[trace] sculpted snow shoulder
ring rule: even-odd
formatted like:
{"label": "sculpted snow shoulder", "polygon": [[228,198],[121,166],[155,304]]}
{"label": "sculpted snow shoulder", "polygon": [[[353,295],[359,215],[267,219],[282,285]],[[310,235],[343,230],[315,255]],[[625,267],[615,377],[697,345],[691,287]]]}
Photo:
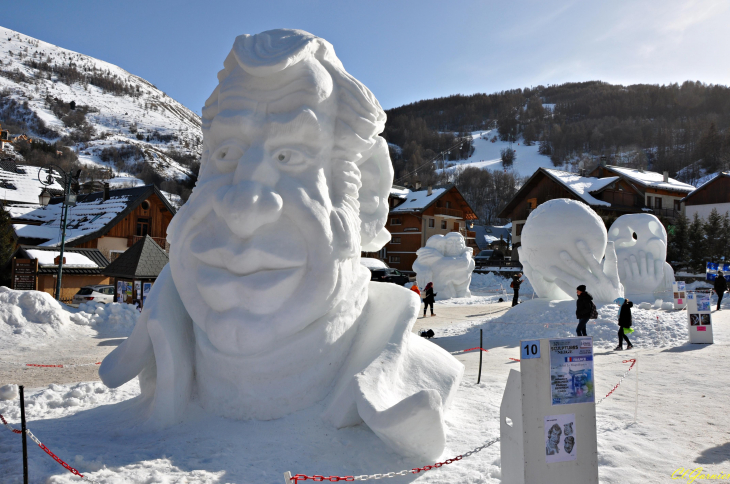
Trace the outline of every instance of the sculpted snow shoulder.
{"label": "sculpted snow shoulder", "polygon": [[99,374],[106,385],[116,387],[139,374],[145,410],[154,425],[172,425],[184,419],[187,405],[192,400],[214,414],[241,419],[274,419],[324,401],[325,419],[338,428],[365,422],[384,442],[401,454],[436,459],[445,448],[444,412],[457,389],[464,367],[445,351],[411,333],[420,302],[413,292],[392,285],[371,283],[369,271],[359,263],[360,250],[377,251],[391,238],[385,226],[393,171],[385,141],[380,137],[386,116],[373,94],[345,71],[329,42],[302,31],[275,30],[237,38],[218,76],[219,83],[203,109],[204,148],[199,180],[187,204],[177,213],[169,228],[170,262],[156,282],[132,335],[103,361]]}

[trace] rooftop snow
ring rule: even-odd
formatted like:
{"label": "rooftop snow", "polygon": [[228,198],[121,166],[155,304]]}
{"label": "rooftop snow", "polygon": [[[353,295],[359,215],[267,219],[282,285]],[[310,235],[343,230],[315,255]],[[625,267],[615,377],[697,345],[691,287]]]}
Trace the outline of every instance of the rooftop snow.
{"label": "rooftop snow", "polygon": [[544,169],[547,172],[559,181],[590,205],[610,206],[610,203],[595,198],[589,194],[601,189],[619,179],[617,176],[603,178],[587,177],[583,177],[573,173],[550,169]]}
{"label": "rooftop snow", "polygon": [[[76,206],[69,208],[66,236],[66,242],[72,241],[102,228],[112,220],[127,207],[128,196],[116,196],[107,200],[99,199],[89,202],[78,202]],[[44,208],[39,206],[17,205],[7,207],[12,218],[30,221],[41,222],[41,225],[13,224],[18,237],[43,239],[47,240],[41,246],[56,246],[60,244],[61,202]],[[81,201],[84,196],[80,196]]]}
{"label": "rooftop snow", "polygon": [[391,210],[391,212],[407,212],[423,210],[425,208],[433,201],[442,195],[448,188],[434,188],[431,195],[428,195],[428,190],[426,189],[409,193],[405,202]]}
{"label": "rooftop snow", "polygon": [[[71,252],[64,252],[64,258],[66,261],[63,267],[72,268],[97,268],[98,265],[82,254]],[[60,252],[43,250],[27,249],[26,251],[33,259],[37,259],[39,266],[56,266],[55,258],[60,256]]]}
{"label": "rooftop snow", "polygon": [[[17,165],[17,172],[11,171],[0,166],[0,199],[12,203],[18,203],[39,204],[39,195],[44,187],[40,182],[38,178],[38,167],[22,165]],[[54,180],[53,184],[48,187],[50,190],[63,192],[63,186],[59,184],[57,180]]]}
{"label": "rooftop snow", "polygon": [[407,188],[398,186],[393,185],[395,186],[392,186],[390,191],[390,195],[397,198],[406,198],[410,192],[411,191]]}
{"label": "rooftop snow", "polygon": [[663,182],[663,174],[657,172],[647,171],[641,171],[633,168],[613,166],[607,166],[611,170],[617,172],[642,185],[654,188],[661,188],[671,190],[680,191],[688,193],[696,189],[693,186],[668,177],[668,182]]}

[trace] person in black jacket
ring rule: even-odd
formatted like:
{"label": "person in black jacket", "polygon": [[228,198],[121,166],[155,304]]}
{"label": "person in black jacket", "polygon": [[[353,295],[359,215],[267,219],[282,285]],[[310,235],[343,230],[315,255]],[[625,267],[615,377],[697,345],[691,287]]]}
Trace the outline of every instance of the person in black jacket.
{"label": "person in black jacket", "polygon": [[593,298],[586,290],[586,285],[581,285],[577,287],[577,295],[578,295],[576,311],[576,316],[579,321],[579,323],[576,329],[577,336],[587,336],[586,329],[586,325],[590,318],[593,306],[592,302]]}
{"label": "person in black jacket", "polygon": [[627,344],[626,350],[633,349],[633,346],[629,340],[624,329],[632,327],[632,318],[631,309],[633,306],[633,302],[620,297],[614,301],[619,305],[618,322],[619,326],[618,335],[619,340],[618,345],[615,349],[615,351],[619,351],[623,350],[623,341],[625,340]]}
{"label": "person in black jacket", "polygon": [[426,286],[424,290],[425,296],[423,300],[424,304],[424,317],[426,317],[426,312],[430,304],[431,316],[435,316],[434,312],[433,307],[435,300],[436,293],[434,293],[433,288],[433,283],[429,282]]}
{"label": "person in black jacket", "polygon": [[718,298],[717,307],[718,312],[720,309],[721,302],[723,298],[724,293],[727,291],[728,287],[722,271],[718,271],[717,276],[714,283],[714,290],[716,293]]}
{"label": "person in black jacket", "polygon": [[519,302],[518,300],[520,287],[523,280],[521,280],[522,273],[518,273],[512,276],[513,281],[510,286],[513,290],[514,295],[513,296],[512,307],[516,306]]}

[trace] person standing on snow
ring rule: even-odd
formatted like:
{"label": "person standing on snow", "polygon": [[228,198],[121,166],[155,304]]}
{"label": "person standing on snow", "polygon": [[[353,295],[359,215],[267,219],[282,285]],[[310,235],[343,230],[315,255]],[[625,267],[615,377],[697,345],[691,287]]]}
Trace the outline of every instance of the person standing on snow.
{"label": "person standing on snow", "polygon": [[586,285],[579,285],[577,288],[577,292],[578,300],[577,298],[576,316],[579,321],[579,323],[576,329],[577,336],[587,336],[586,329],[587,322],[591,318],[594,306],[592,302],[593,298],[586,290]]}
{"label": "person standing on snow", "polygon": [[419,297],[420,299],[421,293],[421,292],[416,282],[414,282],[412,286],[411,285],[410,290],[416,293]]}
{"label": "person standing on snow", "polygon": [[519,302],[518,300],[520,287],[523,280],[521,280],[522,273],[518,273],[512,276],[513,281],[510,286],[513,290],[514,295],[513,296],[512,307],[516,306]]}
{"label": "person standing on snow", "polygon": [[724,277],[723,271],[718,271],[717,276],[714,283],[714,290],[716,293],[718,298],[717,307],[717,312],[721,309],[720,305],[723,298],[724,293],[728,290],[727,282]]}
{"label": "person standing on snow", "polygon": [[625,340],[627,344],[626,350],[631,350],[633,346],[626,335],[627,331],[632,332],[630,329],[632,325],[632,318],[631,309],[633,306],[633,302],[620,297],[613,301],[619,305],[618,322],[619,326],[618,335],[619,340],[617,346],[614,351],[619,351],[623,350],[623,341]]}
{"label": "person standing on snow", "polygon": [[434,293],[433,288],[433,283],[429,282],[426,286],[424,290],[426,296],[423,300],[424,304],[424,317],[426,317],[426,312],[429,305],[430,305],[431,315],[432,317],[436,315],[434,313],[433,306],[435,301],[435,297],[437,293]]}

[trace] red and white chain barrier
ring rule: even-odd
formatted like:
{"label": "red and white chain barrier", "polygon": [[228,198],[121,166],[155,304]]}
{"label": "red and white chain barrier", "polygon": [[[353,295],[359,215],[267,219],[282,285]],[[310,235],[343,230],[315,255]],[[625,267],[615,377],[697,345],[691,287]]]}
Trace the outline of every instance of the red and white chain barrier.
{"label": "red and white chain barrier", "polygon": [[[627,360],[623,360],[622,363],[631,363],[630,367],[628,368],[619,381],[606,395],[596,402],[596,405],[600,404],[604,400],[610,396],[619,386],[628,375],[631,370],[632,370],[638,361],[635,359],[629,359]],[[638,382],[637,384],[637,393],[638,391]],[[637,370],[638,372],[638,367]]]}
{"label": "red and white chain barrier", "polygon": [[[97,482],[89,477],[84,475],[61,459],[43,444],[39,440],[29,429],[26,429],[27,436],[52,458],[67,470],[73,474],[76,475],[89,482]],[[4,426],[14,433],[17,434],[22,434],[22,431],[14,428],[10,425],[2,415],[0,415],[0,420]]]}
{"label": "red and white chain barrier", "polygon": [[389,478],[411,474],[416,474],[438,468],[459,461],[476,453],[498,442],[500,438],[496,438],[476,448],[456,457],[451,459],[447,459],[443,462],[438,462],[434,464],[396,472],[391,472],[380,474],[352,476],[327,476],[317,475],[309,476],[302,474],[297,474],[292,476],[290,472],[285,472],[285,484],[298,484],[299,481],[305,481],[310,480],[318,482],[326,481],[333,482],[343,481],[347,482],[358,481],[363,481],[372,479],[376,480],[384,478]]}
{"label": "red and white chain barrier", "polygon": [[101,364],[101,362],[90,363],[78,364],[38,364],[28,363],[6,362],[2,362],[5,364],[11,365],[28,367],[47,368],[69,368],[91,366],[97,366]]}
{"label": "red and white chain barrier", "polygon": [[463,350],[459,350],[454,352],[451,352],[452,355],[456,354],[460,354],[472,351],[479,350],[483,351],[484,352],[488,352],[488,350],[480,347],[476,347],[467,349]]}

